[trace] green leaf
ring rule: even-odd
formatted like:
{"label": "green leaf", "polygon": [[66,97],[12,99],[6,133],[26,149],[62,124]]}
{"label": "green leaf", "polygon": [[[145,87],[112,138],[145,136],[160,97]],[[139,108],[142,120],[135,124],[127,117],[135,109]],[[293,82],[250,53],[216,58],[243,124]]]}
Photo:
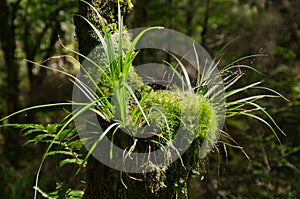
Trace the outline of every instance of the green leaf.
{"label": "green leaf", "polygon": [[83,197],[84,193],[84,191],[80,190],[69,190],[67,193],[67,198],[70,199],[81,199]]}
{"label": "green leaf", "polygon": [[69,151],[50,151],[52,152],[48,152],[47,155],[48,156],[56,155],[60,154],[63,155],[74,156],[74,153],[73,153]]}
{"label": "green leaf", "polygon": [[71,159],[65,159],[61,161],[60,160],[59,166],[61,167],[67,164],[77,164],[78,160],[79,159],[73,158]]}
{"label": "green leaf", "polygon": [[47,132],[51,134],[58,132],[57,131],[57,129],[59,125],[57,124],[48,124],[46,128]]}

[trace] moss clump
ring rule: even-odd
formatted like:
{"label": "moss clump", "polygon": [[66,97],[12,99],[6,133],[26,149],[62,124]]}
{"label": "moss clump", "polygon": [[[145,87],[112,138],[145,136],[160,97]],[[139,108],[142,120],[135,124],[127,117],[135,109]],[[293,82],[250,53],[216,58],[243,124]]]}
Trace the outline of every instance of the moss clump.
{"label": "moss clump", "polygon": [[[175,91],[162,90],[158,91],[151,92],[142,104],[149,113],[150,120],[155,120],[156,130],[163,136],[168,140],[174,139],[173,138],[179,128],[184,131],[187,131],[192,137],[199,138],[204,138],[207,132],[212,132],[216,130],[215,115],[213,108],[207,99],[200,95],[189,92]],[[159,114],[151,114],[151,110],[155,109],[154,110],[158,109]]]}
{"label": "moss clump", "polygon": [[217,129],[217,116],[210,102],[201,95],[196,95],[195,93],[178,91],[169,91],[165,90],[155,91],[152,90],[151,92],[142,104],[144,108],[150,112],[151,108],[156,107],[160,107],[163,114],[157,115],[149,113],[150,120],[155,120],[157,134],[162,135],[165,139],[153,138],[161,144],[166,144],[166,140],[172,140],[180,128],[186,135],[181,137],[182,143],[187,143],[191,145],[186,152],[178,160],[156,172],[147,174],[144,178],[147,183],[149,191],[160,197],[168,197],[161,194],[169,193],[175,198],[188,198],[188,184],[192,175],[200,174],[205,171],[206,159],[199,159],[199,152],[203,141],[207,134],[214,135]]}
{"label": "moss clump", "polygon": [[[149,142],[143,142],[143,149],[136,149],[144,152],[150,144],[152,150],[167,144],[167,141],[173,140],[178,130],[185,131],[186,136],[179,138],[185,144],[187,143],[191,145],[186,152],[177,160],[170,165],[162,167],[159,165],[153,165],[160,169],[156,171],[144,175],[144,180],[146,187],[146,192],[153,193],[154,198],[188,198],[188,184],[192,175],[203,173],[205,171],[206,159],[199,159],[199,152],[203,141],[207,134],[215,135],[217,128],[217,117],[213,107],[208,100],[201,95],[189,92],[163,90],[154,91],[153,89],[145,89],[143,96],[148,96],[143,100],[141,100],[141,104],[150,121],[154,126],[155,133],[161,135],[148,138]],[[141,117],[141,114],[133,113],[140,117]],[[156,146],[152,143],[159,143]],[[177,144],[180,146],[180,142]]]}

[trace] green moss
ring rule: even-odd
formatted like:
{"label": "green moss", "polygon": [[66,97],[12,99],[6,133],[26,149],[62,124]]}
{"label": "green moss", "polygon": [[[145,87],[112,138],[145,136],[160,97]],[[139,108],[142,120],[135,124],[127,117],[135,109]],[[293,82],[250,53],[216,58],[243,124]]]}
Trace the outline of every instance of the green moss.
{"label": "green moss", "polygon": [[[159,133],[169,140],[173,138],[180,125],[181,125],[182,130],[188,131],[191,134],[196,135],[192,137],[200,138],[204,138],[207,132],[210,131],[212,132],[216,130],[215,114],[211,105],[207,99],[200,95],[179,91],[170,91],[163,90],[159,91],[151,92],[145,101],[143,102],[143,106],[149,109],[152,108],[162,109],[159,111],[161,112],[160,117],[154,114],[153,114],[152,118],[150,113],[150,120],[156,119],[157,129],[161,129]],[[166,122],[165,118],[167,119],[167,124]]]}

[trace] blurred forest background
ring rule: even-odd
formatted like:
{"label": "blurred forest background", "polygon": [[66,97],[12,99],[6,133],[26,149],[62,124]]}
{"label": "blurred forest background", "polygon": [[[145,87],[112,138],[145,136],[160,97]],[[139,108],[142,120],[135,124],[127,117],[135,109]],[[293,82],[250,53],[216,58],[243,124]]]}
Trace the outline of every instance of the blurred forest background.
{"label": "blurred forest background", "polygon": [[[291,101],[287,102],[282,99],[274,99],[260,102],[271,114],[287,136],[278,133],[282,143],[281,145],[267,126],[257,121],[238,116],[226,120],[225,129],[239,144],[246,152],[251,160],[246,157],[240,149],[223,143],[236,144],[222,136],[217,149],[209,155],[210,162],[205,176],[193,179],[191,198],[300,198],[300,192],[300,69],[300,1],[295,0],[141,0],[133,0],[134,9],[124,20],[128,28],[155,26],[162,26],[179,31],[191,37],[203,45],[213,58],[228,43],[235,39],[222,53],[219,68],[241,57],[256,54],[262,55],[244,60],[238,63],[250,65],[265,75],[248,71],[240,84],[264,80],[263,85],[278,91]],[[0,0],[0,114],[0,118],[26,107],[40,104],[71,101],[72,83],[62,74],[36,66],[33,62],[46,65],[53,68],[62,68],[75,75],[78,67],[73,60],[64,55],[74,55],[65,49],[62,44],[72,49],[77,49],[77,44],[73,17],[77,10],[77,0]],[[46,146],[30,144],[23,146],[29,138],[14,129],[0,128],[0,198],[23,199],[32,198],[35,175]],[[9,119],[9,122],[50,124],[61,121],[70,107],[63,108],[40,109],[23,113]],[[53,162],[47,161],[42,171],[41,183],[49,192],[55,189],[57,181],[67,181],[69,172],[63,172],[55,163],[55,156]],[[73,181],[74,186],[81,187],[81,181]],[[144,56],[143,61],[147,61],[148,57]]]}

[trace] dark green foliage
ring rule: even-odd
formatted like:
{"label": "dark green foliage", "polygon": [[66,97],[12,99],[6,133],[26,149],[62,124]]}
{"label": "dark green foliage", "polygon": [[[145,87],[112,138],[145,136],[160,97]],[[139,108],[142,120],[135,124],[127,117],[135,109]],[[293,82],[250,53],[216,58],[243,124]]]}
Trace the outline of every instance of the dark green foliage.
{"label": "dark green foliage", "polygon": [[[45,143],[46,144],[53,143],[54,137],[56,140],[52,149],[43,155],[48,158],[53,157],[58,161],[57,165],[61,171],[66,171],[70,168],[72,168],[72,172],[69,174],[71,178],[69,179],[65,178],[62,179],[63,181],[58,180],[56,186],[55,191],[49,192],[52,190],[46,189],[48,191],[46,192],[39,187],[35,187],[44,197],[61,198],[71,198],[69,199],[81,198],[83,194],[83,189],[82,185],[76,184],[73,189],[72,185],[72,180],[77,179],[83,179],[81,169],[84,169],[86,167],[86,163],[83,158],[85,153],[82,143],[78,136],[75,128],[70,128],[60,131],[62,127],[62,124],[49,124],[45,126],[40,124],[13,124],[8,126],[19,129],[24,135],[28,137],[32,137],[32,139],[28,140],[26,144],[32,143],[37,144]],[[15,188],[18,189],[17,184],[14,184]],[[82,190],[76,190],[76,188],[80,188]],[[14,193],[18,194],[19,192]]]}

